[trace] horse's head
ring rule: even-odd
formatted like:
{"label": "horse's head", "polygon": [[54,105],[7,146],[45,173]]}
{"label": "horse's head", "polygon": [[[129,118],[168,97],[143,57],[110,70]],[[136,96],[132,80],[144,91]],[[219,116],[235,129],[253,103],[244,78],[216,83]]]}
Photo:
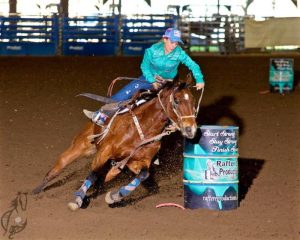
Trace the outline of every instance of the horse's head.
{"label": "horse's head", "polygon": [[193,80],[191,74],[188,74],[184,81],[178,80],[174,80],[173,84],[169,87],[166,87],[166,91],[164,95],[167,95],[167,99],[165,109],[170,120],[176,124],[178,129],[181,131],[182,135],[186,137],[191,139],[195,136],[197,129],[196,117],[195,100],[191,92],[188,87],[191,85]]}

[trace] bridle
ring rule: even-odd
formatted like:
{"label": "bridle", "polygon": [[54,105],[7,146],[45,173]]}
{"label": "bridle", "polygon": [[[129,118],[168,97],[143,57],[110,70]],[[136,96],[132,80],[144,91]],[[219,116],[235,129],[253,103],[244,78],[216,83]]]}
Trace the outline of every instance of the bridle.
{"label": "bridle", "polygon": [[[172,92],[170,95],[169,100],[171,104],[173,113],[175,114],[178,120],[176,123],[173,119],[169,114],[166,109],[166,108],[163,103],[161,99],[161,94],[163,89],[160,90],[158,94],[158,98],[161,106],[162,106],[162,108],[172,123],[173,126],[176,127],[177,130],[180,130],[180,127],[179,127],[177,122],[178,122],[182,125],[183,119],[190,118],[196,118],[197,116],[197,109],[194,114],[195,115],[181,115],[178,113],[177,106],[178,105],[175,101],[174,97],[174,93],[178,90],[178,87],[176,87]],[[199,103],[200,105],[200,102]]]}

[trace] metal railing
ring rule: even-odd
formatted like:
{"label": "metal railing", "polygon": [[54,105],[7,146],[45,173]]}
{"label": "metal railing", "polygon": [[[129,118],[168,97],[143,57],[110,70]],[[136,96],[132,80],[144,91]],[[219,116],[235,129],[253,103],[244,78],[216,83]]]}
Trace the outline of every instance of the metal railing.
{"label": "metal railing", "polygon": [[144,53],[145,49],[149,47],[153,44],[159,41],[167,28],[176,26],[177,22],[177,16],[173,15],[136,15],[138,16],[126,17],[126,16],[122,18],[121,34],[122,48],[122,53],[125,55],[141,55]]}
{"label": "metal railing", "polygon": [[14,16],[12,17],[0,17],[0,51],[1,55],[26,55],[30,54],[35,55],[54,55],[56,51],[58,39],[58,29],[57,18],[56,16],[48,17],[26,17]]}
{"label": "metal railing", "polygon": [[179,17],[176,15],[146,15],[124,16],[99,16],[70,18],[54,15],[50,17],[25,17],[21,16],[7,17],[0,17],[0,55],[114,55],[118,54],[129,55],[142,55],[146,49],[156,42],[160,40],[165,30],[170,27],[179,27],[182,32],[182,37],[185,43],[185,47],[190,51],[230,53],[242,51],[244,47],[244,21],[243,17],[235,16],[224,16],[200,17],[196,18],[188,17]]}
{"label": "metal railing", "polygon": [[183,17],[180,19],[179,26],[183,34],[184,41],[185,41],[190,51],[208,52],[233,53],[241,51],[244,49],[244,18],[239,16],[228,16],[216,15],[218,16],[193,18],[189,17]]}

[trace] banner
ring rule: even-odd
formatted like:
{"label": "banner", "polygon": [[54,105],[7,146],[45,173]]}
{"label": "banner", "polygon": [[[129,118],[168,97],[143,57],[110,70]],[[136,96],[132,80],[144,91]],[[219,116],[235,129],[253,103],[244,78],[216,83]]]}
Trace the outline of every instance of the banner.
{"label": "banner", "polygon": [[289,92],[293,90],[294,80],[294,59],[288,58],[271,58],[270,61],[269,78],[270,88],[271,92],[280,92],[281,94],[285,92]]}
{"label": "banner", "polygon": [[300,33],[299,29],[300,23],[300,18],[294,17],[289,18],[276,18],[270,19],[263,21],[257,21],[250,19],[245,19],[245,48],[260,48],[270,46],[285,46],[289,45],[300,46]]}

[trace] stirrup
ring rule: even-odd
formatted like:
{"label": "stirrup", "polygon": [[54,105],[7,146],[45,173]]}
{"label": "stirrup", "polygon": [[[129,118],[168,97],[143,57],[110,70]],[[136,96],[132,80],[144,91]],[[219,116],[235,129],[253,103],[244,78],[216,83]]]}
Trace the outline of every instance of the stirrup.
{"label": "stirrup", "polygon": [[96,125],[100,126],[104,125],[105,122],[108,117],[108,116],[101,111],[98,111],[94,112],[84,109],[83,108],[83,113],[90,119],[91,119],[93,123],[98,124]]}

